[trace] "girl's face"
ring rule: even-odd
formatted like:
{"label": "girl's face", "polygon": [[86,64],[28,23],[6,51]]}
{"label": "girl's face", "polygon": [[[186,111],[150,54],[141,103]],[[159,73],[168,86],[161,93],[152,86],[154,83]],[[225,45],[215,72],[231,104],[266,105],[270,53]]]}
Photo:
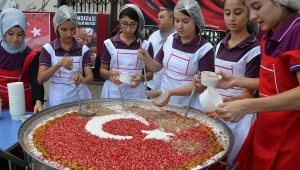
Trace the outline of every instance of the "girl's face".
{"label": "girl's face", "polygon": [[174,11],[174,16],[175,20],[174,21],[174,25],[176,29],[178,34],[181,38],[181,40],[183,39],[187,40],[191,40],[195,37],[196,33],[196,24],[192,18],[186,15],[179,11]]}
{"label": "girl's face", "polygon": [[287,13],[285,8],[280,4],[276,2],[269,0],[245,0],[246,5],[249,7],[250,11],[250,19],[251,19],[258,23],[260,27],[263,31],[267,31],[272,29],[274,33],[275,32],[279,29],[286,18],[285,14]]}
{"label": "girl's face", "polygon": [[238,33],[242,31],[247,30],[247,28],[249,12],[248,8],[242,3],[242,0],[226,0],[224,6],[224,20],[227,27],[232,33]]}
{"label": "girl's face", "polygon": [[4,36],[5,36],[5,39],[8,44],[13,47],[16,47],[21,44],[24,39],[25,35],[25,33],[22,29],[21,27],[13,27],[7,31]]}
{"label": "girl's face", "polygon": [[125,16],[120,19],[120,24],[122,32],[125,37],[131,37],[135,36],[135,32],[136,32],[138,26],[138,22],[129,18],[128,16]]}
{"label": "girl's face", "polygon": [[58,26],[57,30],[59,34],[59,37],[60,41],[65,43],[69,43],[73,42],[73,38],[76,32],[76,24],[70,20],[68,20],[64,22]]}

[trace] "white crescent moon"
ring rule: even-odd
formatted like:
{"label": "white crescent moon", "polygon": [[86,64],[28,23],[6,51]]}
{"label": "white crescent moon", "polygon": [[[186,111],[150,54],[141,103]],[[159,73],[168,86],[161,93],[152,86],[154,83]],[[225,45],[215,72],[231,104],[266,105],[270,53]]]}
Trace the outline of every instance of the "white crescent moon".
{"label": "white crescent moon", "polygon": [[126,136],[116,135],[110,134],[104,131],[103,130],[103,126],[104,124],[113,120],[122,119],[133,119],[138,121],[148,126],[149,126],[149,122],[147,122],[144,118],[133,114],[127,113],[123,113],[119,114],[115,114],[102,116],[92,118],[90,121],[88,121],[85,127],[86,130],[92,134],[99,137],[100,138],[114,139],[121,140],[126,140],[134,138],[131,136]]}

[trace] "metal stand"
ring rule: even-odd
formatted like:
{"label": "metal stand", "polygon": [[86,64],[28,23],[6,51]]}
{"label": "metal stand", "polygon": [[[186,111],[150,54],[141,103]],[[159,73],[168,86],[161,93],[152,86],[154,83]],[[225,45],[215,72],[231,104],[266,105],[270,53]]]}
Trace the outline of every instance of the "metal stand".
{"label": "metal stand", "polygon": [[5,151],[1,149],[0,150],[0,157],[1,157],[9,161],[9,169],[11,170],[12,168],[12,164],[10,163],[12,163],[19,166],[23,168],[26,168],[26,164],[25,161],[19,158],[7,151]]}

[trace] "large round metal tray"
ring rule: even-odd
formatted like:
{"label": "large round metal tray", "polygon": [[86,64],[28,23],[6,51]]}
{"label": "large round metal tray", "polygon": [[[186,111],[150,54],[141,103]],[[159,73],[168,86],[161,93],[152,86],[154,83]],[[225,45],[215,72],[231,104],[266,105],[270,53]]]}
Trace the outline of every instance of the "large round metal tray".
{"label": "large round metal tray", "polygon": [[[37,157],[26,147],[25,143],[25,139],[28,135],[38,124],[42,123],[51,118],[62,114],[66,112],[77,110],[78,106],[77,102],[71,102],[73,103],[68,103],[49,108],[44,110],[39,113],[32,116],[23,123],[19,130],[18,136],[19,142],[22,147],[26,153],[25,161],[28,165],[28,168],[43,170],[43,169],[48,170],[57,169],[50,164],[42,160]],[[222,142],[225,148],[225,150],[221,152],[212,158],[208,161],[204,165],[196,167],[195,169],[204,169],[210,166],[219,161],[227,155],[232,148],[233,144],[233,137],[232,133],[228,127],[221,121],[217,119],[213,119],[208,117],[200,111],[195,109],[190,109],[187,116],[195,117],[200,123],[204,123],[209,126],[214,128],[212,129],[217,133],[222,132],[222,136],[218,135],[220,142]],[[121,105],[120,99],[101,99],[97,100],[88,100],[82,101],[82,106],[83,108],[88,105],[92,106],[112,106]],[[135,99],[124,99],[125,106],[138,106],[155,107],[151,100]],[[173,111],[183,115],[186,111],[186,107],[181,105],[173,104],[169,104],[163,108],[165,109]]]}

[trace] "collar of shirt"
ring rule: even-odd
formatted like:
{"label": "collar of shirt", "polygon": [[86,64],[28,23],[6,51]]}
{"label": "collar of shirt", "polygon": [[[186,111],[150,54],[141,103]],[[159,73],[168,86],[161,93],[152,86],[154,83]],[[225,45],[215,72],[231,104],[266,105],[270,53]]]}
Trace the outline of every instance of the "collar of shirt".
{"label": "collar of shirt", "polygon": [[[255,42],[257,38],[256,38],[254,34],[251,34],[242,41],[235,46],[236,47],[240,48],[244,48],[249,45]],[[223,44],[227,49],[228,47],[228,42],[231,37],[231,33],[228,33],[223,39],[222,41],[221,39],[221,44]]]}
{"label": "collar of shirt", "polygon": [[[74,43],[73,44],[73,45],[69,51],[73,51],[77,49],[81,49],[82,45],[81,45],[73,38]],[[54,50],[56,50],[60,49],[64,51],[65,51],[61,46],[60,42],[59,41],[57,37],[54,41]]]}
{"label": "collar of shirt", "polygon": [[181,41],[181,37],[177,34],[174,35],[174,40],[177,41],[184,46],[192,46],[190,45],[194,46],[198,46],[200,44],[201,40],[201,35],[196,35],[196,37],[192,40],[189,42],[187,42],[183,44]]}
{"label": "collar of shirt", "polygon": [[[122,32],[121,31],[119,32],[113,37],[112,42],[117,42],[127,46],[127,44],[123,41],[121,40],[120,35]],[[134,41],[128,46],[136,45],[138,43],[139,46],[139,42],[137,40],[139,39],[136,39],[136,41]]]}
{"label": "collar of shirt", "polygon": [[174,27],[165,37],[160,29],[159,33],[160,31],[161,41],[158,43],[160,44],[164,43],[168,37],[169,35],[173,34],[176,30]]}
{"label": "collar of shirt", "polygon": [[269,40],[269,39],[275,41],[279,42],[283,39],[286,34],[292,27],[292,25],[294,25],[299,19],[300,21],[300,14],[298,13],[296,13],[294,14],[287,19],[279,29],[280,30],[277,30],[274,34],[272,30],[267,31],[264,37],[264,39]]}

